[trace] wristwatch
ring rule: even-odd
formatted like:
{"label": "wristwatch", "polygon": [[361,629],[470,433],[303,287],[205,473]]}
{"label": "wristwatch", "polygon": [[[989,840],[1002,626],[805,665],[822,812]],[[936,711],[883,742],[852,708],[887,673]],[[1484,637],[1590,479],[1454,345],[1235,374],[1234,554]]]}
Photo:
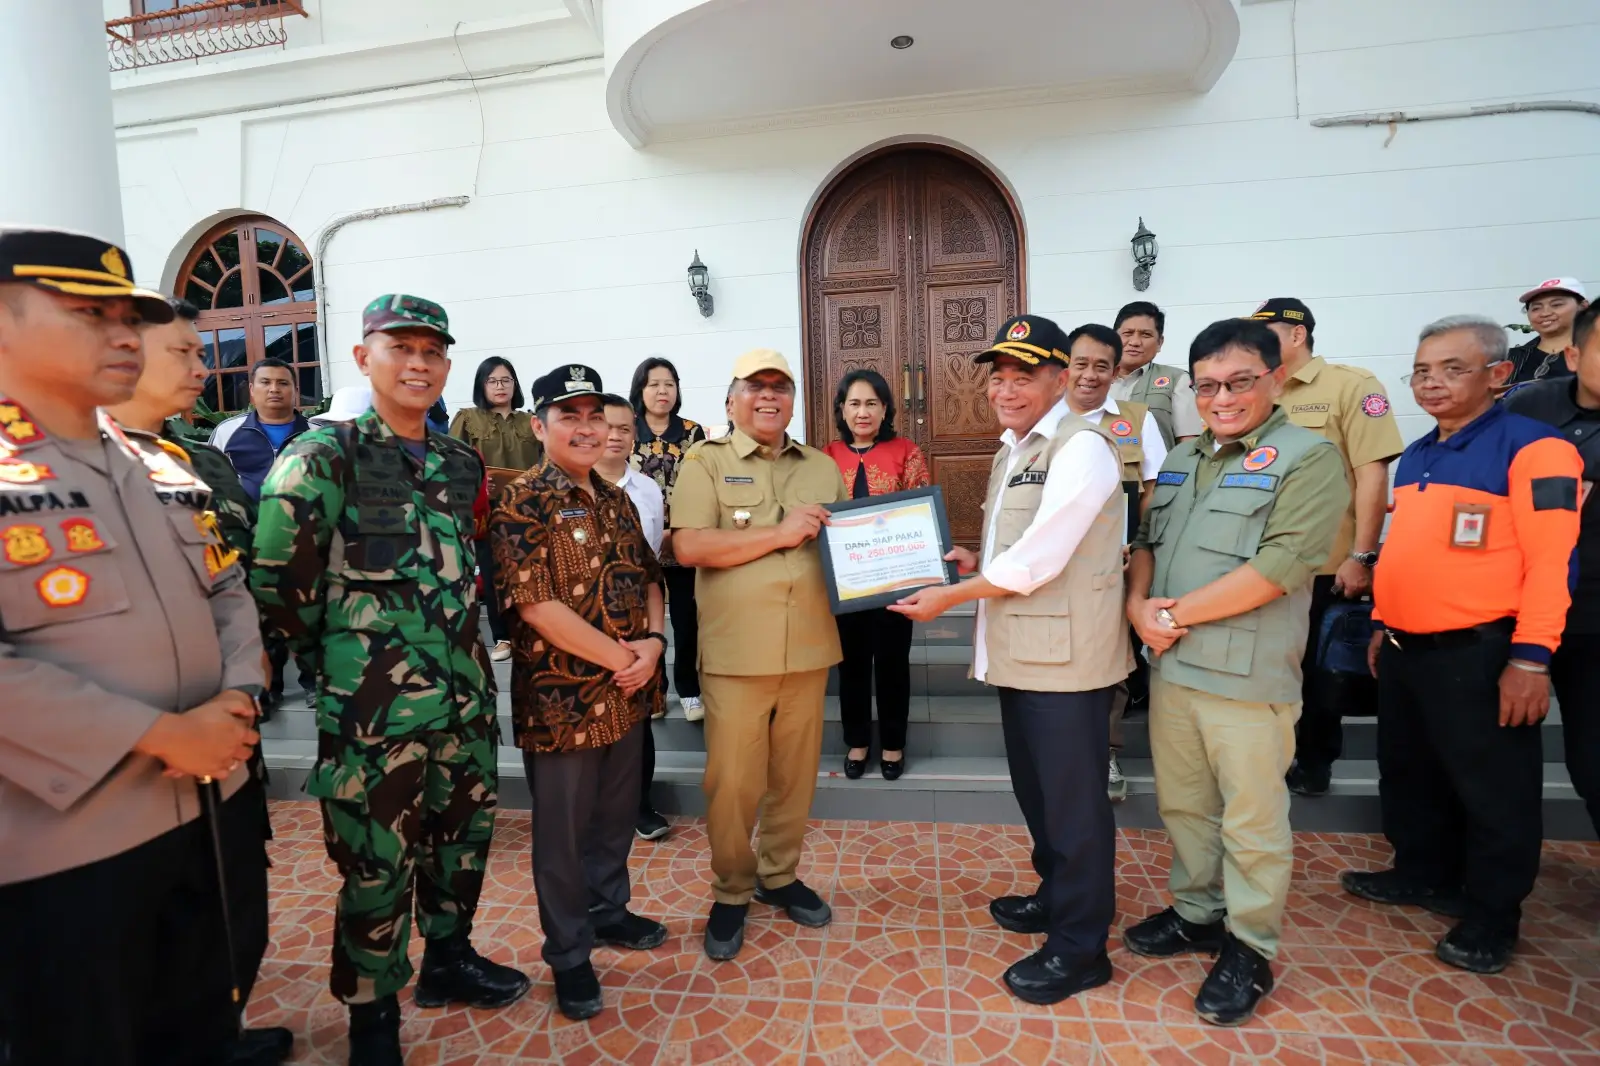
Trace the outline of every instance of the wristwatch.
{"label": "wristwatch", "polygon": [[1373,568],[1378,560],[1378,551],[1363,552],[1351,551],[1349,558],[1360,563],[1365,567],[1369,569]]}
{"label": "wristwatch", "polygon": [[1163,608],[1157,611],[1157,619],[1163,623],[1171,629],[1176,629],[1180,628],[1179,624],[1176,622],[1169,609]]}
{"label": "wristwatch", "polygon": [[667,647],[668,641],[665,635],[659,632],[651,631],[645,634],[643,639],[655,639],[659,640],[663,648]]}

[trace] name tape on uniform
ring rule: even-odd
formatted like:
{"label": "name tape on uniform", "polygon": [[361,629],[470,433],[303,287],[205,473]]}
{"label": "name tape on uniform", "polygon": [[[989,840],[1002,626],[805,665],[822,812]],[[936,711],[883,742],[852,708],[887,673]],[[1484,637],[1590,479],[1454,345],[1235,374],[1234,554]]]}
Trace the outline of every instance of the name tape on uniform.
{"label": "name tape on uniform", "polygon": [[1188,476],[1188,472],[1178,471],[1161,471],[1156,480],[1157,486],[1162,485],[1178,486],[1183,485],[1186,481]]}
{"label": "name tape on uniform", "polygon": [[1275,491],[1278,479],[1277,475],[1254,473],[1231,473],[1223,476],[1220,483],[1220,487],[1239,487],[1257,489],[1268,491]]}

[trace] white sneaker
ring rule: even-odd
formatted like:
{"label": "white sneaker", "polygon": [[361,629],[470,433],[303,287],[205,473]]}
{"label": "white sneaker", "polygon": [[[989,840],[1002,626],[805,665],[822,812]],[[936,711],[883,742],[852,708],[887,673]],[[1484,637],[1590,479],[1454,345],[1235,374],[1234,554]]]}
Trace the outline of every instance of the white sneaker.
{"label": "white sneaker", "polygon": [[696,722],[704,719],[705,713],[700,697],[685,697],[680,701],[684,711],[685,719],[691,722]]}
{"label": "white sneaker", "polygon": [[490,656],[492,662],[504,662],[509,661],[512,657],[511,647],[508,641],[498,641],[491,651]]}
{"label": "white sneaker", "polygon": [[1111,752],[1109,760],[1108,785],[1107,793],[1112,802],[1122,802],[1127,796],[1127,782],[1122,772],[1115,752]]}

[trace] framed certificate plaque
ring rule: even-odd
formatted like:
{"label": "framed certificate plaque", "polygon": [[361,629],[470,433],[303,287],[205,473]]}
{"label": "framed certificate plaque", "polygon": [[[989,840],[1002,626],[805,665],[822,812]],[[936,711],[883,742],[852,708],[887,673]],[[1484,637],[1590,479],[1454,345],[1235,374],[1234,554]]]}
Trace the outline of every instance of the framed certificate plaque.
{"label": "framed certificate plaque", "polygon": [[952,547],[948,519],[940,487],[931,487],[829,504],[831,522],[822,528],[818,541],[834,615],[885,607],[919,589],[935,585],[954,584],[959,578],[956,565],[943,560]]}

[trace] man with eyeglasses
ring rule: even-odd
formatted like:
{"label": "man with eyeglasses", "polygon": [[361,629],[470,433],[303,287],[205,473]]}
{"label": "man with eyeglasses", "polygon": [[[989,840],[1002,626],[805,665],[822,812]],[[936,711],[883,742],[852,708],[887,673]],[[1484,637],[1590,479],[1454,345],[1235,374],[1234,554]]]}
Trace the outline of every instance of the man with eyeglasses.
{"label": "man with eyeglasses", "polygon": [[1441,962],[1477,973],[1499,973],[1509,963],[1518,935],[1522,902],[1533,889],[1540,863],[1543,768],[1539,724],[1549,709],[1549,665],[1561,642],[1580,522],[1582,458],[1557,428],[1512,412],[1494,400],[1512,371],[1502,326],[1478,315],[1440,319],[1423,330],[1408,383],[1418,404],[1438,425],[1405,449],[1396,472],[1394,513],[1385,550],[1375,574],[1375,633],[1368,657],[1379,691],[1378,763],[1384,832],[1395,848],[1394,868],[1375,872],[1347,871],[1340,880],[1348,893],[1382,904],[1418,906],[1459,921],[1435,947]]}
{"label": "man with eyeglasses", "polygon": [[1208,326],[1190,346],[1190,368],[1205,433],[1172,449],[1161,471],[1130,556],[1127,615],[1153,656],[1150,733],[1158,807],[1174,846],[1170,882],[1175,904],[1126,930],[1123,941],[1132,952],[1149,957],[1221,952],[1195,1000],[1201,1019],[1225,1027],[1245,1023],[1274,984],[1270,961],[1278,951],[1293,861],[1285,773],[1290,765],[1301,698],[1301,656],[1307,636],[1312,577],[1326,559],[1351,496],[1337,448],[1314,432],[1292,424],[1277,402],[1286,375],[1277,335],[1262,321],[1231,318]]}
{"label": "man with eyeglasses", "polygon": [[[728,405],[733,427],[726,437],[699,442],[685,454],[669,511],[678,562],[695,568],[700,628],[699,661],[705,711],[707,817],[715,899],[704,932],[705,953],[715,961],[730,960],[741,950],[750,900],[782,909],[799,925],[818,928],[831,922],[830,906],[796,876],[820,758],[823,707],[829,669],[843,659],[815,537],[828,516],[824,505],[850,498],[836,463],[828,455],[795,441],[785,433],[794,408],[795,378],[785,358],[773,350],[754,350],[736,360]],[[759,849],[750,845],[760,811]]]}
{"label": "man with eyeglasses", "polygon": [[[1342,715],[1345,710],[1315,675],[1317,645],[1324,615],[1337,598],[1358,599],[1371,592],[1371,568],[1376,564],[1388,499],[1388,464],[1402,451],[1403,441],[1383,385],[1370,371],[1346,364],[1332,363],[1314,354],[1316,322],[1309,308],[1296,298],[1274,298],[1263,303],[1251,317],[1266,324],[1279,338],[1286,377],[1279,402],[1292,423],[1314,431],[1336,444],[1352,489],[1352,503],[1341,518],[1332,552],[1312,582],[1308,638],[1303,660],[1303,709],[1296,731],[1296,759],[1286,778],[1291,792],[1306,796],[1323,796],[1330,790],[1332,764],[1342,755]],[[1349,708],[1369,714],[1371,708]]]}

